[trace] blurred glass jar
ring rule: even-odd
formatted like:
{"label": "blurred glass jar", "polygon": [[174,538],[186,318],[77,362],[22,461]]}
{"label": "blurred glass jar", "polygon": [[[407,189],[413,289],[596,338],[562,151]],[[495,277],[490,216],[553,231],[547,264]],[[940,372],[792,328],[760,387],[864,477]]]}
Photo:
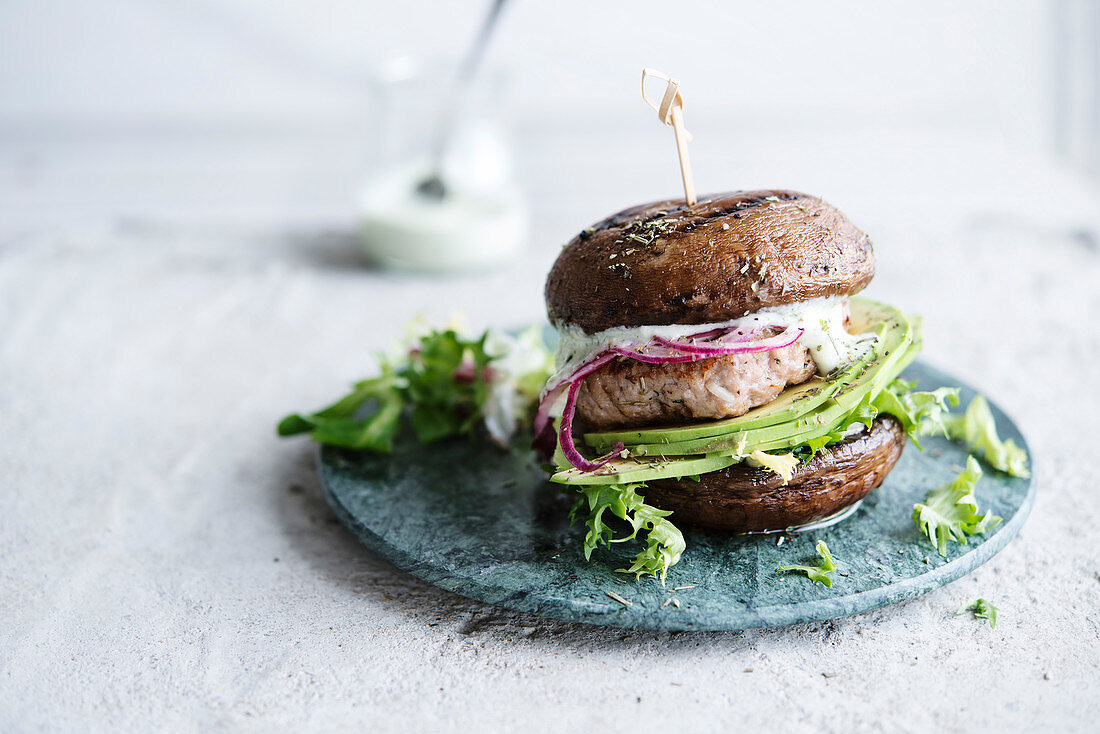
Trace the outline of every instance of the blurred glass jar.
{"label": "blurred glass jar", "polygon": [[452,103],[455,81],[454,66],[399,58],[387,66],[373,84],[374,136],[371,142],[370,175],[362,200],[362,247],[369,260],[381,266],[415,270],[440,271],[482,268],[505,262],[519,253],[527,237],[528,217],[526,204],[514,179],[511,148],[503,120],[503,74],[491,68],[484,70],[462,99],[456,99],[439,172],[446,192],[442,198],[426,195],[417,188],[436,173],[433,154],[448,105]]}

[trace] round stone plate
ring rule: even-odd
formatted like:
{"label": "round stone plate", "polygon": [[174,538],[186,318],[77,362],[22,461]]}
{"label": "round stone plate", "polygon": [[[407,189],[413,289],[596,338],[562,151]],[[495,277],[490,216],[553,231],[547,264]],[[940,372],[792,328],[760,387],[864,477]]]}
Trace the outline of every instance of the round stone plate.
{"label": "round stone plate", "polygon": [[[975,492],[981,510],[990,509],[1005,521],[986,536],[971,537],[969,545],[949,544],[947,558],[942,558],[912,520],[913,507],[929,490],[951,480],[964,465],[967,453],[962,446],[937,437],[924,440],[924,453],[910,443],[884,485],[873,491],[851,517],[832,527],[800,534],[736,537],[682,527],[688,547],[664,582],[618,573],[642,547],[637,540],[594,551],[590,562],[582,554],[583,528],[569,526],[567,515],[575,497],[569,488],[548,483],[534,453],[527,448],[529,436],[518,439],[509,452],[483,442],[457,440],[425,446],[405,437],[390,456],[324,448],[320,455],[320,475],[326,498],[337,515],[368,548],[407,572],[434,585],[486,603],[561,620],[608,626],[668,630],[733,630],[829,619],[855,614],[912,598],[957,579],[991,558],[1015,536],[1032,506],[1035,490],[1031,480],[1006,476],[987,466]],[[775,571],[780,565],[816,563],[814,547],[819,538],[826,540],[839,565],[830,589],[802,575]],[[917,362],[906,371],[906,379],[918,379],[921,389],[960,385],[964,407],[975,392],[945,373]],[[1000,436],[1027,448],[1020,431],[996,405],[991,406]],[[626,604],[609,597],[609,591],[630,603]]]}

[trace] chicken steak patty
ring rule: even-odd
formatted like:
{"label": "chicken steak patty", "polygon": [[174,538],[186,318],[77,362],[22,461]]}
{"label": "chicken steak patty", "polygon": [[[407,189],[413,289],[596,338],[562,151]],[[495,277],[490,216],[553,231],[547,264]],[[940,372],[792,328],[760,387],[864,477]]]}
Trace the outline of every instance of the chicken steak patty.
{"label": "chicken steak patty", "polygon": [[815,375],[816,366],[807,348],[797,342],[772,351],[714,357],[693,362],[659,365],[624,359],[614,361],[586,378],[580,387],[576,405],[578,417],[588,426],[599,430],[736,417],[773,400],[788,386],[803,383]]}

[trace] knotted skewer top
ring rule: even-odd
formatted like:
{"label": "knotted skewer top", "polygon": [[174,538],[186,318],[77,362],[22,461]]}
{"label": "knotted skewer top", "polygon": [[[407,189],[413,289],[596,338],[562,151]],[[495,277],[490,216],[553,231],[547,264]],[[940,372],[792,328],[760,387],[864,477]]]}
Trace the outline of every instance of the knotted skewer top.
{"label": "knotted skewer top", "polygon": [[[684,105],[679,82],[660,72],[646,68],[642,70],[642,96],[644,101],[656,111],[662,123],[673,127],[675,135],[686,201],[688,206],[696,205],[696,198],[693,177],[686,143],[691,140],[691,135],[684,127],[682,110]],[[664,93],[659,103],[647,94],[646,82],[649,76],[667,82]]]}

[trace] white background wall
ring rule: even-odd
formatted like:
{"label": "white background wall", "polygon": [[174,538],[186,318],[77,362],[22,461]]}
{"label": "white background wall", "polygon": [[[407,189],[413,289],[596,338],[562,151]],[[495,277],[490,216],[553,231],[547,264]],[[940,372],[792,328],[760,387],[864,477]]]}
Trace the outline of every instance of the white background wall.
{"label": "white background wall", "polygon": [[[586,117],[622,116],[642,119],[636,88],[639,69],[646,64],[677,75],[685,84],[694,126],[718,119],[798,127],[862,124],[976,127],[1031,146],[1044,146],[1050,136],[1052,0],[891,2],[796,0],[781,3],[627,0],[604,2],[512,0],[491,57],[512,70],[515,107],[520,117],[577,124]],[[379,63],[397,54],[460,54],[487,4],[484,0],[361,2],[354,0],[101,0],[92,4],[67,0],[6,0],[0,4],[0,124],[21,127],[48,124],[310,126],[340,124],[370,116],[362,83]]]}
{"label": "white background wall", "polygon": [[[1100,98],[1088,70],[1067,78],[1067,59],[1100,57],[1096,0],[928,0],[917,4],[876,0],[757,2],[622,0],[509,0],[489,61],[509,72],[520,184],[531,195],[536,245],[554,247],[580,226],[635,201],[675,195],[680,183],[671,138],[638,97],[639,70],[648,64],[682,80],[698,190],[786,186],[824,195],[867,226],[886,226],[965,191],[966,211],[1001,207],[1007,192],[1019,192],[1019,210],[1058,230],[1091,228],[1098,215],[1095,186],[1079,179],[1080,214],[1070,226],[1055,221],[1050,205],[1032,206],[1061,168],[1050,165],[1052,152],[1100,163]],[[80,227],[103,222],[231,222],[249,225],[347,227],[357,216],[360,191],[371,171],[378,121],[368,82],[380,66],[402,54],[456,59],[465,51],[489,0],[283,0],[0,0],[0,187],[0,230],[25,231],[65,223]],[[1065,109],[1072,109],[1076,127],[1065,126]]]}

